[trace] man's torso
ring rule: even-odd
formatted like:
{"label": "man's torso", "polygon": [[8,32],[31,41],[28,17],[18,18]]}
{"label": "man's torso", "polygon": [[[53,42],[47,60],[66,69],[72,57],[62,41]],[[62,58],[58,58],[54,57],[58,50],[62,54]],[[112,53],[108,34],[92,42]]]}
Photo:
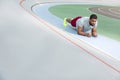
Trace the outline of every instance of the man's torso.
{"label": "man's torso", "polygon": [[76,21],[76,28],[78,28],[78,26],[82,27],[83,28],[83,32],[87,32],[87,33],[91,32],[92,28],[96,28],[97,26],[97,21],[96,24],[93,26],[92,27],[89,23],[89,17],[83,17],[79,19]]}

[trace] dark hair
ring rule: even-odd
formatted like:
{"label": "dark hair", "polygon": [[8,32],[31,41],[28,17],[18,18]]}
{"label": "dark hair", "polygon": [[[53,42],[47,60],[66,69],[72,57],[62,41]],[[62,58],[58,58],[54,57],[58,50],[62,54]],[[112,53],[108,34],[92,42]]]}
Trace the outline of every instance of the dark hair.
{"label": "dark hair", "polygon": [[97,19],[97,15],[95,14],[91,14],[90,17],[90,19]]}

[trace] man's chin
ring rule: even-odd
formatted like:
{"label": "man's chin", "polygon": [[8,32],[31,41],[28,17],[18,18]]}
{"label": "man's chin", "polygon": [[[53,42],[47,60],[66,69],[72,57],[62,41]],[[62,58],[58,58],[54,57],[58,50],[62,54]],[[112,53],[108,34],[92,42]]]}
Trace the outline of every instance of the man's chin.
{"label": "man's chin", "polygon": [[96,26],[94,24],[90,24],[92,26]]}

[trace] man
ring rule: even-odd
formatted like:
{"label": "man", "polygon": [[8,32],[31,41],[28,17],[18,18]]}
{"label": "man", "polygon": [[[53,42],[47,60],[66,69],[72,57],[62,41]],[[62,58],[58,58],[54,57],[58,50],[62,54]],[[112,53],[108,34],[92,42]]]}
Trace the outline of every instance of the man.
{"label": "man", "polygon": [[63,22],[64,26],[67,26],[67,23],[70,23],[72,26],[72,28],[76,29],[78,34],[83,36],[92,37],[90,36],[97,37],[97,15],[93,14],[91,15],[89,16],[91,17],[85,17],[79,16],[75,18],[71,19],[69,18],[65,18],[64,20],[64,24]]}

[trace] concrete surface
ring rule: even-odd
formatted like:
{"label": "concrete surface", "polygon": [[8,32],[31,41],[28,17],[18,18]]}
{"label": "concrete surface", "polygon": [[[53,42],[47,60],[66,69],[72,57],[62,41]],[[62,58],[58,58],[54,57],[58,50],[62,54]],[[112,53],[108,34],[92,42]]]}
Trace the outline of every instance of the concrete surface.
{"label": "concrete surface", "polygon": [[[8,0],[1,0],[0,3],[0,11],[1,9],[0,16],[0,38],[1,36],[0,43],[0,80],[62,80],[92,80],[120,80],[119,65],[118,66],[119,63],[104,56],[100,56],[106,59],[107,62],[111,62],[112,63],[108,63],[116,68],[114,69],[100,61],[88,54],[80,48],[60,36],[53,31],[52,31],[43,24],[28,13],[22,8],[20,7],[19,2],[21,1],[15,0],[10,1]],[[24,6],[28,6],[35,3],[37,1],[30,0],[28,4],[24,4]]]}

